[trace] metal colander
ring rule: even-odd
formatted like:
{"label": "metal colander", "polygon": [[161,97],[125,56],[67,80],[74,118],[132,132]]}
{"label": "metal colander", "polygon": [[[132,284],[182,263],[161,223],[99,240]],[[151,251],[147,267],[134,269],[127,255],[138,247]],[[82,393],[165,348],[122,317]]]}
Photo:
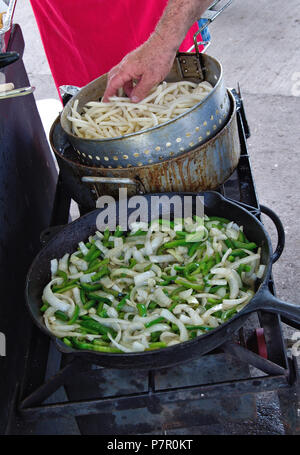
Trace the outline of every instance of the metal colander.
{"label": "metal colander", "polygon": [[79,161],[90,166],[113,168],[119,168],[138,167],[165,161],[185,153],[203,144],[217,134],[224,126],[228,120],[230,112],[230,102],[226,88],[223,81],[221,64],[214,58],[205,54],[179,53],[176,58],[169,74],[165,80],[171,82],[186,80],[199,83],[205,80],[211,83],[214,88],[206,98],[179,116],[163,124],[145,130],[120,137],[107,139],[84,139],[73,135],[71,122],[67,119],[75,100],[78,100],[78,108],[79,112],[87,102],[100,100],[106,87],[107,75],[103,75],[82,88],[66,105],[61,115],[61,124],[78,155]]}

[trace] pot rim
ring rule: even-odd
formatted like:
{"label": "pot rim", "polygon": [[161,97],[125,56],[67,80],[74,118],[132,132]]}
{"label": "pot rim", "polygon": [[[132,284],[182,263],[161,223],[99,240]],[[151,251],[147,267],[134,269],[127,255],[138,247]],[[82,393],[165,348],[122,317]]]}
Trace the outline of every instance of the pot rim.
{"label": "pot rim", "polygon": [[[113,168],[94,166],[89,166],[82,163],[78,161],[74,161],[70,159],[65,157],[62,153],[57,150],[54,144],[53,137],[53,133],[56,126],[59,122],[61,116],[58,116],[52,125],[50,130],[49,137],[51,147],[54,153],[61,158],[70,164],[76,165],[80,168],[85,169],[92,171],[98,171],[110,173],[116,171],[121,173],[125,173],[129,170],[138,172],[139,169],[143,169],[152,168],[160,165],[166,162],[172,163],[173,161],[177,161],[178,159],[185,158],[187,154],[195,150],[197,146],[185,152],[180,155],[173,157],[154,163],[141,166],[134,166],[118,168],[117,167]],[[210,145],[220,137],[223,132],[229,128],[232,122],[236,115],[236,101],[234,96],[228,87],[227,92],[231,101],[231,113],[226,123],[220,131],[206,142],[199,146],[200,149],[205,146],[206,147]],[[60,123],[60,125],[63,130],[64,134],[69,135],[65,132]]]}
{"label": "pot rim", "polygon": [[70,107],[73,102],[79,97],[83,90],[85,90],[91,85],[108,74],[106,73],[95,79],[80,89],[78,93],[69,100],[63,110],[60,116],[60,120],[61,126],[65,133],[70,137],[79,142],[84,142],[105,143],[113,141],[120,141],[124,139],[130,138],[162,128],[186,116],[193,111],[197,109],[213,95],[221,84],[223,80],[223,69],[222,65],[219,60],[206,54],[203,54],[207,57],[215,62],[219,67],[220,73],[216,84],[213,89],[205,98],[195,105],[190,108],[186,111],[172,119],[164,123],[133,133],[128,134],[123,136],[119,136],[111,138],[92,139],[82,138],[75,135],[70,128],[71,132],[67,131],[63,124],[65,122],[71,123],[67,118],[67,111]]}

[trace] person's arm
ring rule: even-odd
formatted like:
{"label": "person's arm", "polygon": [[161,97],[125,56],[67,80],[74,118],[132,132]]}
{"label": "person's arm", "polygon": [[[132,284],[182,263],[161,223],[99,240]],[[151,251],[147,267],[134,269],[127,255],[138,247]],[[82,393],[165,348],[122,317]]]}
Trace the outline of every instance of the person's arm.
{"label": "person's arm", "polygon": [[[153,33],[147,41],[135,50],[124,57],[122,61],[109,72],[106,90],[103,97],[103,101],[108,101],[110,97],[116,95],[119,88],[123,87],[126,93],[130,97],[133,102],[139,102],[148,94],[152,87],[163,80],[170,70],[174,61],[177,51],[192,24],[199,19],[205,10],[212,4],[212,0],[169,0],[165,10]],[[137,80],[138,82],[134,89],[132,84],[133,80]]]}

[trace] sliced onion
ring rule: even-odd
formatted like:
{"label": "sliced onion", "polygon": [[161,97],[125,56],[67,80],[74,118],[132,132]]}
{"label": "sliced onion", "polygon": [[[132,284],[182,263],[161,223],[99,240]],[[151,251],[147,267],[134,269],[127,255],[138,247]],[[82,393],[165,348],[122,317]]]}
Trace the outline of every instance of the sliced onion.
{"label": "sliced onion", "polygon": [[147,280],[150,278],[153,278],[155,275],[155,273],[151,270],[146,271],[148,272],[140,273],[134,277],[134,282],[135,286],[144,286],[147,284]]}
{"label": "sliced onion", "polygon": [[170,254],[165,254],[167,255],[163,255],[155,256],[153,255],[149,257],[150,261],[154,263],[165,263],[174,262],[176,259]]}
{"label": "sliced onion", "polygon": [[96,273],[97,272],[92,272],[88,274],[82,274],[80,277],[80,282],[84,283],[88,283],[92,282],[92,278]]}
{"label": "sliced onion", "polygon": [[70,304],[67,303],[58,298],[52,291],[51,286],[54,284],[62,284],[63,280],[62,278],[55,278],[49,282],[44,289],[42,298],[50,305],[56,309],[65,312],[70,308]]}
{"label": "sliced onion", "polygon": [[172,301],[163,291],[160,287],[154,290],[153,296],[154,300],[162,307],[168,307],[171,305]]}
{"label": "sliced onion", "polygon": [[87,254],[88,254],[89,250],[84,243],[85,242],[80,241],[78,245],[81,251],[84,256]]}
{"label": "sliced onion", "polygon": [[63,271],[67,273],[68,271],[68,264],[69,256],[70,256],[67,252],[59,261],[58,268]]}
{"label": "sliced onion", "polygon": [[186,328],[182,322],[172,314],[169,310],[165,309],[164,308],[161,312],[161,316],[175,324],[179,328],[180,334],[180,341],[187,341],[188,339],[188,333]]}
{"label": "sliced onion", "polygon": [[56,274],[58,269],[58,260],[55,258],[50,261],[50,267],[52,279]]}

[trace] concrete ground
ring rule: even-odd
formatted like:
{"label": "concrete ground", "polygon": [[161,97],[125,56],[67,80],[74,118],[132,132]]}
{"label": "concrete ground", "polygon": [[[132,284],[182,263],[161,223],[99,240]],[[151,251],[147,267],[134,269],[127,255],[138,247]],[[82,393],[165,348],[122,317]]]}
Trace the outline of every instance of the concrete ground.
{"label": "concrete ground", "polygon": [[[288,6],[280,0],[266,1],[235,0],[231,6],[211,25],[212,44],[208,50],[209,54],[218,58],[223,63],[225,79],[229,87],[236,87],[240,82],[247,116],[252,133],[249,142],[250,153],[257,190],[260,202],[276,211],[280,216],[286,230],[286,245],[283,255],[274,267],[274,276],[278,296],[285,300],[300,304],[299,296],[300,269],[299,204],[300,181],[299,176],[300,166],[299,162],[300,134],[299,122],[300,114],[300,0],[289,0]],[[26,43],[24,61],[32,85],[37,87],[35,94],[37,100],[52,98],[58,99],[56,91],[42,46],[35,20],[29,2],[25,0],[18,0],[14,20],[21,25]],[[282,428],[272,426],[278,417],[276,403],[270,401],[266,408],[262,403],[259,418],[273,415],[273,424],[269,426],[268,419],[260,420],[258,426],[246,426],[227,430],[228,433],[237,433],[260,434],[264,432],[271,434],[282,433]],[[272,224],[265,220],[275,246],[276,238]]]}

